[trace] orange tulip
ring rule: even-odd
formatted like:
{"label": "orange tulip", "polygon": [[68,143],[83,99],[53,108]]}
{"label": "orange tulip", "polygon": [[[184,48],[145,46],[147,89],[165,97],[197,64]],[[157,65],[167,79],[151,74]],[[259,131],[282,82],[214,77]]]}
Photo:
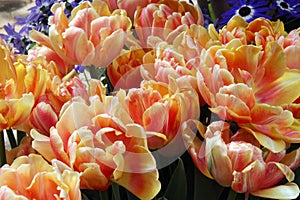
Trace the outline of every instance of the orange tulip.
{"label": "orange tulip", "polygon": [[203,98],[211,107],[211,111],[217,114],[221,119],[228,120],[232,120],[237,123],[239,127],[243,128],[253,135],[262,145],[274,152],[279,152],[285,148],[286,143],[299,143],[299,122],[295,119],[290,111],[284,110],[280,106],[293,103],[300,96],[300,92],[294,92],[293,88],[300,86],[299,75],[299,71],[293,70],[288,70],[283,49],[275,42],[271,42],[265,45],[265,52],[259,47],[251,45],[242,45],[240,40],[234,39],[224,46],[214,46],[202,51],[200,58],[201,62],[197,76],[199,90]]}
{"label": "orange tulip", "polygon": [[138,7],[145,7],[150,3],[156,2],[159,0],[142,0],[138,1],[132,0],[105,0],[103,1],[107,3],[110,10],[111,11],[118,9],[122,9],[126,11],[131,20],[133,21],[135,12]]}
{"label": "orange tulip", "polygon": [[[115,10],[112,14],[105,2],[95,1],[93,3],[86,1],[74,8],[69,20],[64,12],[64,4],[62,3],[55,4],[52,8],[54,16],[49,19],[51,25],[49,29],[49,37],[46,36],[36,31],[32,31],[30,35],[31,39],[37,42],[41,45],[44,45],[53,50],[64,60],[73,65],[77,65],[101,67],[107,67],[116,56],[117,58],[125,43],[127,33],[131,27],[131,21],[122,10]],[[82,48],[78,49],[78,44]]]}
{"label": "orange tulip", "polygon": [[[202,142],[190,132],[184,136],[186,142],[189,147],[189,151],[195,164],[204,175],[215,180],[221,185],[226,187],[230,187],[235,191],[239,193],[246,193],[246,198],[249,193],[258,196],[268,198],[288,198],[295,199],[299,194],[299,189],[297,185],[291,182],[294,178],[294,174],[290,167],[294,167],[299,166],[299,156],[293,157],[294,159],[290,159],[291,155],[285,155],[284,151],[277,154],[270,153],[267,157],[264,158],[262,150],[250,143],[242,141],[230,141],[230,137],[231,133],[229,124],[222,121],[218,121],[210,123],[206,130],[202,128],[198,125],[200,133],[204,138],[204,141]],[[284,185],[277,185],[283,178],[287,179],[288,183]]]}
{"label": "orange tulip", "polygon": [[143,126],[145,130],[151,132],[148,139],[148,144],[150,149],[155,149],[160,148],[170,141],[179,133],[181,125],[183,122],[189,119],[197,119],[199,116],[199,102],[197,93],[192,89],[186,89],[181,91],[180,87],[176,88],[177,86],[174,81],[169,86],[160,82],[148,81],[142,83],[141,87],[137,89],[133,89],[129,90],[126,100],[128,111],[134,122]]}
{"label": "orange tulip", "polygon": [[5,164],[0,170],[0,199],[8,199],[11,197],[23,199],[75,199],[81,199],[81,196],[79,186],[79,173],[73,171],[63,163],[59,161],[55,160],[52,161],[52,166],[47,163],[40,155],[32,154],[31,155],[18,157],[12,164],[11,166]]}
{"label": "orange tulip", "polygon": [[225,26],[217,33],[216,29],[211,24],[208,29],[210,30],[211,34],[215,36],[215,39],[218,39],[222,44],[226,44],[235,39],[239,39],[244,45],[250,44],[254,44],[258,46],[262,45],[263,47],[269,42],[281,40],[281,37],[285,36],[286,34],[284,30],[284,25],[282,21],[271,22],[270,20],[263,18],[257,18],[250,22],[246,22],[243,18],[238,15],[234,15],[228,22],[226,26]]}
{"label": "orange tulip", "polygon": [[33,145],[35,149],[49,160],[56,158],[70,166],[72,169],[81,173],[80,182],[81,189],[89,189],[106,190],[112,181],[123,186],[141,199],[150,199],[154,197],[160,189],[160,183],[158,180],[158,171],[156,170],[155,161],[147,147],[146,136],[144,129],[137,124],[130,123],[126,124],[122,122],[125,120],[117,117],[123,107],[114,107],[116,102],[112,96],[104,98],[104,102],[100,101],[98,96],[94,96],[89,107],[84,100],[78,97],[65,104],[62,109],[59,120],[55,127],[51,128],[49,137],[42,135],[33,129],[30,134],[34,138]]}

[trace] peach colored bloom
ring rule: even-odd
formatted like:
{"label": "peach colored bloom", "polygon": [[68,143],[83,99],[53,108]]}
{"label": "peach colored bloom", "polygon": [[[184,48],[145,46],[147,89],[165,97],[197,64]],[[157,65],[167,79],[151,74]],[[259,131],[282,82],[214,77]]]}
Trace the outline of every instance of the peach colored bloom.
{"label": "peach colored bloom", "polygon": [[94,95],[98,95],[100,99],[104,98],[106,90],[102,83],[98,80],[91,79],[89,82],[89,85],[87,85],[83,82],[79,78],[75,77],[69,80],[62,80],[56,75],[52,80],[51,85],[47,89],[44,95],[40,96],[30,115],[29,121],[30,129],[34,128],[44,135],[49,136],[50,132],[50,128],[56,124],[63,105],[74,97],[79,96],[89,103],[89,97]]}
{"label": "peach colored bloom", "polygon": [[28,55],[28,59],[30,62],[39,64],[50,73],[50,76],[53,77],[56,75],[62,78],[72,71],[73,67],[75,66],[71,65],[60,57],[59,56],[56,52],[45,46],[40,46],[36,45],[33,49],[29,50]]}
{"label": "peach colored bloom", "polygon": [[211,107],[211,111],[218,114],[221,119],[228,120],[232,120],[237,123],[239,127],[243,128],[253,135],[262,145],[275,152],[280,151],[285,148],[285,142],[299,143],[299,124],[290,111],[284,110],[280,107],[293,102],[299,97],[300,93],[292,89],[300,86],[299,75],[299,71],[289,70],[286,66],[285,54],[277,42],[271,42],[265,45],[264,51],[259,47],[251,45],[242,45],[240,40],[234,39],[224,46],[214,46],[202,51],[200,58],[201,62],[197,76],[199,90],[203,98]]}
{"label": "peach colored bloom", "polygon": [[[131,27],[131,21],[122,10],[115,10],[112,14],[105,2],[95,1],[93,3],[86,1],[74,8],[70,19],[68,19],[64,12],[64,3],[56,3],[51,9],[54,14],[50,19],[49,37],[46,36],[36,31],[32,31],[30,35],[31,39],[53,50],[64,60],[73,65],[77,64],[77,65],[101,67],[107,67],[114,58],[119,54],[125,43],[127,33]],[[80,47],[78,50],[78,44]]]}
{"label": "peach colored bloom", "polygon": [[262,45],[264,47],[268,42],[275,41],[279,40],[281,37],[286,35],[283,22],[279,21],[273,22],[267,19],[263,18],[257,18],[250,22],[246,22],[243,18],[238,15],[233,16],[225,26],[218,32],[216,30],[213,25],[210,25],[208,29],[209,29],[210,33],[215,36],[214,38],[219,40],[223,44],[228,44],[231,40],[235,39],[239,39],[244,45],[249,44],[254,44],[258,46]]}
{"label": "peach colored bloom", "polygon": [[0,83],[0,130],[11,128],[17,128],[15,129],[25,130],[24,126],[24,122],[28,119],[29,115],[34,104],[35,98],[41,94],[44,90],[46,83],[41,82],[41,78],[46,82],[47,80],[47,72],[39,68],[34,67],[24,64],[26,56],[22,55],[14,55],[9,49],[5,42],[0,38],[0,64],[1,68]]}
{"label": "peach colored bloom", "polygon": [[[239,193],[254,194],[252,195],[268,198],[288,198],[295,199],[299,194],[299,189],[297,185],[291,182],[294,178],[294,174],[290,167],[295,168],[293,167],[299,166],[299,156],[292,156],[299,153],[299,149],[292,153],[293,155],[287,154],[283,151],[276,154],[270,152],[266,157],[263,157],[263,151],[250,143],[242,141],[230,141],[230,137],[231,133],[229,124],[222,121],[217,121],[211,123],[206,130],[199,125],[198,125],[200,133],[204,138],[204,141],[202,142],[190,132],[185,137],[191,155],[195,164],[201,172],[210,178],[215,180],[221,185],[226,187],[230,186],[235,191]],[[284,185],[276,185],[284,178],[289,182]]]}
{"label": "peach colored bloom", "polygon": [[158,180],[158,172],[155,165],[155,161],[147,147],[146,136],[144,129],[137,124],[130,123],[124,124],[123,119],[117,118],[118,114],[110,115],[116,112],[120,113],[121,106],[117,108],[113,96],[104,98],[104,102],[100,101],[98,96],[93,96],[90,100],[90,106],[82,99],[78,97],[67,103],[63,107],[58,121],[55,127],[51,128],[49,137],[42,135],[33,129],[30,134],[34,138],[33,145],[35,149],[49,160],[56,158],[70,166],[75,171],[81,172],[80,185],[81,189],[89,189],[106,190],[112,181],[123,186],[141,199],[150,199],[154,197],[160,189],[160,183]]}
{"label": "peach colored bloom", "polygon": [[282,37],[278,39],[278,43],[284,48],[284,53],[285,51],[286,57],[287,67],[291,69],[296,69],[300,70],[300,55],[299,57],[300,49],[300,28],[290,31],[286,37],[282,36]]}
{"label": "peach colored bloom", "polygon": [[166,40],[171,33],[177,30],[181,29],[182,26],[189,26],[193,24],[203,25],[204,20],[201,11],[198,6],[189,3],[185,1],[169,0],[164,0],[157,3],[153,3],[149,4],[145,7],[139,7],[135,13],[134,22],[135,29],[138,37],[143,46],[147,43],[148,37],[152,35],[157,36],[165,40]]}
{"label": "peach colored bloom", "polygon": [[156,3],[160,0],[138,0],[140,1],[132,0],[105,0],[103,1],[107,3],[110,10],[111,11],[118,9],[122,9],[125,10],[128,16],[133,22],[135,11],[136,11],[138,7],[146,7],[148,3],[149,4],[152,3]]}
{"label": "peach colored bloom", "polygon": [[159,82],[151,81],[143,82],[140,88],[130,89],[125,99],[129,113],[134,122],[142,125],[148,133],[152,133],[148,135],[148,144],[150,149],[155,149],[160,148],[173,139],[179,133],[181,125],[183,122],[189,119],[197,119],[199,116],[199,109],[200,111],[198,96],[196,92],[192,89],[180,89],[173,80],[169,85]]}
{"label": "peach colored bloom", "polygon": [[21,199],[77,199],[81,199],[81,195],[79,187],[79,173],[73,171],[63,163],[59,161],[55,160],[52,161],[52,166],[47,163],[40,155],[32,154],[31,155],[18,157],[12,164],[11,166],[5,165],[0,168],[0,199],[9,199],[9,197],[17,197]]}
{"label": "peach colored bloom", "polygon": [[142,49],[132,49],[130,50],[126,50],[122,51],[118,57],[114,59],[112,63],[108,66],[107,71],[108,76],[110,81],[116,90],[120,88],[125,89],[127,89],[139,86],[142,79],[139,68],[140,66],[143,62],[143,58],[146,52]]}

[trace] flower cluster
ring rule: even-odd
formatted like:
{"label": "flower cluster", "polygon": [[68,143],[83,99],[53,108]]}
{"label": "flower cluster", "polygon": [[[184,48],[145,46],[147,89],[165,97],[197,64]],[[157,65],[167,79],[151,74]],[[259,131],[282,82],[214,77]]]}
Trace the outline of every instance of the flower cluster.
{"label": "flower cluster", "polygon": [[[300,29],[286,30],[283,21],[271,21],[265,13],[267,4],[273,9],[286,8],[285,2],[279,0],[274,8],[274,2],[241,1],[234,16],[228,11],[223,14],[224,26],[215,24],[203,25],[208,21],[199,1],[173,0],[94,0],[90,1],[61,1],[37,2],[30,15],[25,18],[24,24],[36,25],[27,36],[32,45],[28,51],[16,50],[10,46],[15,41],[0,39],[0,130],[17,130],[27,133],[19,146],[6,151],[7,163],[0,168],[0,199],[18,198],[23,199],[78,199],[87,198],[84,191],[111,191],[114,198],[120,195],[114,186],[121,186],[140,199],[172,198],[170,193],[178,194],[187,199],[198,199],[197,194],[186,194],[184,183],[181,189],[172,186],[178,172],[182,178],[186,174],[180,163],[183,154],[189,156],[184,165],[196,170],[223,187],[244,195],[247,200],[251,195],[266,198],[295,199],[300,192],[294,171],[300,168],[300,90],[294,89],[300,87]],[[169,185],[165,185],[163,170],[179,159]],[[291,2],[285,11],[298,18],[298,5]],[[33,24],[46,15],[48,22]],[[249,11],[252,16],[243,15]],[[250,9],[259,8],[258,12]]]}

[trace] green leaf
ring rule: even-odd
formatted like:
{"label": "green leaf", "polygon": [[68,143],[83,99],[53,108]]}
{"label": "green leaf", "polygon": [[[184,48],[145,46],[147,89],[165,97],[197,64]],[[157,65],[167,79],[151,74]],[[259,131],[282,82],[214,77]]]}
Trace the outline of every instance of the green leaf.
{"label": "green leaf", "polygon": [[187,195],[187,182],[184,165],[182,160],[179,157],[177,166],[174,171],[164,195],[164,197],[171,200],[176,199],[186,199]]}
{"label": "green leaf", "polygon": [[112,199],[115,200],[121,200],[120,194],[119,185],[118,185],[114,183],[112,185]]}
{"label": "green leaf", "polygon": [[98,199],[103,200],[109,200],[109,196],[108,191],[99,191],[99,196],[100,198]]}
{"label": "green leaf", "polygon": [[207,199],[219,199],[224,189],[225,188],[221,186],[215,181],[210,179],[205,176],[195,167],[194,170],[194,199],[202,199],[204,196],[206,200]]}

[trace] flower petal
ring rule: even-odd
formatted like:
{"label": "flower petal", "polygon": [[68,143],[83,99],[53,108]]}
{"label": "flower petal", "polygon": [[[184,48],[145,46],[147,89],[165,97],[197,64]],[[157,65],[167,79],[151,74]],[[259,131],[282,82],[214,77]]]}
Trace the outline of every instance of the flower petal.
{"label": "flower petal", "polygon": [[300,191],[298,185],[294,183],[286,183],[288,184],[276,186],[271,188],[264,189],[252,192],[250,193],[253,195],[265,198],[278,199],[296,199],[299,195]]}

